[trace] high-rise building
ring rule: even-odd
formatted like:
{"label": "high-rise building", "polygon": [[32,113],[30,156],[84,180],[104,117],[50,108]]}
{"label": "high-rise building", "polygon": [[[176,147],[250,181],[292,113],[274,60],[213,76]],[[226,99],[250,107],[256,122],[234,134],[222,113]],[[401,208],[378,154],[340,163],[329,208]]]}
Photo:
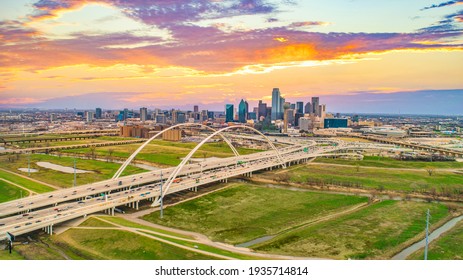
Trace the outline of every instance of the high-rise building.
{"label": "high-rise building", "polygon": [[248,103],[242,99],[240,103],[239,102],[238,111],[238,119],[240,123],[246,123],[246,121],[248,117]]}
{"label": "high-rise building", "polygon": [[326,105],[324,104],[320,105],[319,104],[318,117],[319,117],[323,119],[326,117]]}
{"label": "high-rise building", "polygon": [[225,121],[228,122],[233,122],[234,120],[234,105],[232,104],[226,104],[225,107]]}
{"label": "high-rise building", "polygon": [[179,111],[172,109],[171,114],[172,124],[177,124],[178,122],[178,113]]}
{"label": "high-rise building", "polygon": [[296,113],[300,113],[300,114],[304,113],[304,106],[303,102],[299,102],[301,101],[297,102],[296,103]]}
{"label": "high-rise building", "polygon": [[177,115],[177,123],[185,123],[186,121],[186,117],[185,113],[182,112],[178,112]]}
{"label": "high-rise building", "polygon": [[143,123],[144,122],[146,121],[148,117],[148,113],[147,108],[143,107],[141,108],[140,109],[140,119]]}
{"label": "high-rise building", "polygon": [[194,105],[194,112],[197,113],[199,112],[199,108],[198,105]]}
{"label": "high-rise building", "polygon": [[101,119],[102,117],[102,109],[100,108],[96,108],[95,115],[96,119]]}
{"label": "high-rise building", "polygon": [[257,116],[259,121],[262,116],[264,117],[267,117],[267,105],[266,103],[262,103],[262,100],[259,100],[258,107],[258,112]]}
{"label": "high-rise building", "polygon": [[53,122],[57,120],[56,114],[55,113],[51,113],[50,116],[50,122]]}
{"label": "high-rise building", "polygon": [[161,124],[166,124],[166,116],[162,113],[158,114],[156,114],[156,118],[155,119],[156,123]]}
{"label": "high-rise building", "polygon": [[292,103],[291,105],[290,103],[290,109],[295,110],[296,110],[296,104]]}
{"label": "high-rise building", "polygon": [[279,88],[274,88],[272,92],[272,120],[283,119],[283,107],[285,100],[285,99],[281,97],[281,94]]}
{"label": "high-rise building", "polygon": [[129,112],[127,108],[125,108],[123,112],[123,120],[126,120],[129,116]]}
{"label": "high-rise building", "polygon": [[319,105],[320,105],[319,102],[319,97],[312,97],[312,112],[310,112],[316,115],[316,116],[320,116]]}
{"label": "high-rise building", "polygon": [[93,122],[93,115],[94,113],[90,111],[85,111],[85,114],[86,122],[91,123],[89,122]]}
{"label": "high-rise building", "polygon": [[311,114],[312,112],[312,106],[311,102],[307,102],[304,108],[304,113],[307,114]]}

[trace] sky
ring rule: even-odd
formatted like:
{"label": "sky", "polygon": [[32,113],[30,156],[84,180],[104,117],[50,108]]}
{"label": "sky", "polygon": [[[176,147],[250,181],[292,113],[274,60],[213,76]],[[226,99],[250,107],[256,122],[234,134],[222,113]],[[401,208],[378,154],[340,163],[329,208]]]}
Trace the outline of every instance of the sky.
{"label": "sky", "polygon": [[253,108],[261,98],[270,105],[272,88],[278,87],[288,102],[309,101],[312,96],[318,96],[331,112],[462,114],[463,88],[463,1],[421,0],[300,0],[86,0],[1,0],[0,5],[0,108],[75,108],[84,109],[98,107],[109,109],[146,107],[192,109],[192,105],[199,105],[200,109],[223,110],[225,102],[237,104],[244,97]]}

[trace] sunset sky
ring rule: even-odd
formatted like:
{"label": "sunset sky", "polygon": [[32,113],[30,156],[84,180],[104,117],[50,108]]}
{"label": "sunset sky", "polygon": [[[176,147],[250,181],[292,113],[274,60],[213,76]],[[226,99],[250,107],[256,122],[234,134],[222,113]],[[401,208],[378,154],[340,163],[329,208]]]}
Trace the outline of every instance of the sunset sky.
{"label": "sunset sky", "polygon": [[170,0],[1,0],[0,5],[0,108],[88,108],[101,107],[108,109],[148,107],[191,109],[193,104],[199,104],[201,109],[222,110],[225,103],[238,103],[241,98],[247,99],[253,108],[260,98],[270,104],[272,88],[278,87],[289,102],[308,101],[311,96],[321,96],[321,103],[327,103],[328,111],[457,114],[463,114],[463,1],[415,0],[200,0],[174,1]]}

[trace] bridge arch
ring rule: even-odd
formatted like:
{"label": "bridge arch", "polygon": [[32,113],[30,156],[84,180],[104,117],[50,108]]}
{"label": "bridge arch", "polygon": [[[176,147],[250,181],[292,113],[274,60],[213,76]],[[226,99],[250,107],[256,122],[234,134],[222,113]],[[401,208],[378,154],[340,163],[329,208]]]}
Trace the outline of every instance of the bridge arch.
{"label": "bridge arch", "polygon": [[[182,124],[178,124],[167,128],[161,131],[149,139],[145,142],[126,160],[116,172],[113,176],[112,179],[117,179],[122,173],[125,169],[132,161],[138,154],[140,152],[152,141],[167,131],[180,127],[197,126],[199,126],[204,129],[208,129],[214,132],[214,133],[218,131],[217,130],[202,124],[196,123],[184,123]],[[239,154],[235,147],[232,144],[229,139],[225,137],[222,133],[218,133],[228,145],[236,156],[239,156]]]}
{"label": "bridge arch", "polygon": [[[227,130],[234,129],[247,129],[255,132],[264,137],[265,140],[271,147],[275,152],[283,168],[286,168],[286,165],[281,156],[281,155],[270,139],[259,131],[251,127],[242,125],[238,125],[236,126],[232,126],[226,127],[217,131],[216,131],[207,137],[192,150],[182,161],[174,170],[169,177],[165,182],[165,186],[163,186],[163,190],[161,194],[161,198],[166,194],[178,174],[185,165],[191,158],[197,150],[203,146],[208,141],[215,136]],[[153,203],[154,206],[157,203]]]}

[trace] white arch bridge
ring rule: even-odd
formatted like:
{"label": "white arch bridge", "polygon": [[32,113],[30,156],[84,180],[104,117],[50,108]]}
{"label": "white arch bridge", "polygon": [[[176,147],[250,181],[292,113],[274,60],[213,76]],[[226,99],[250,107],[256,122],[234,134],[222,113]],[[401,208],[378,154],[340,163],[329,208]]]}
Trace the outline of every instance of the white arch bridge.
{"label": "white arch bridge", "polygon": [[[225,182],[230,178],[240,176],[252,176],[253,172],[272,169],[302,163],[313,157],[346,148],[346,143],[331,141],[333,145],[327,145],[325,140],[322,146],[310,140],[306,141],[287,142],[285,146],[276,147],[277,139],[270,139],[253,128],[245,126],[232,126],[217,130],[198,124],[182,124],[165,129],[151,138],[132,154],[111,179],[99,182],[33,196],[0,204],[0,239],[4,238],[7,232],[17,235],[24,234],[35,230],[42,229],[51,234],[55,225],[76,218],[102,211],[114,215],[116,207],[126,205],[137,209],[141,200],[148,200],[153,202],[152,206],[156,206],[158,202],[162,202],[162,197],[179,191],[196,189],[200,186],[217,182]],[[178,166],[139,174],[120,177],[124,170],[141,150],[150,142],[166,131],[177,128],[196,126],[213,132],[197,145],[182,161]],[[247,155],[240,155],[227,137],[226,132],[238,130],[251,131],[259,136],[252,139],[265,141],[272,149]],[[235,156],[196,163],[189,163],[194,154],[205,144],[216,136],[220,136],[230,147]]]}

